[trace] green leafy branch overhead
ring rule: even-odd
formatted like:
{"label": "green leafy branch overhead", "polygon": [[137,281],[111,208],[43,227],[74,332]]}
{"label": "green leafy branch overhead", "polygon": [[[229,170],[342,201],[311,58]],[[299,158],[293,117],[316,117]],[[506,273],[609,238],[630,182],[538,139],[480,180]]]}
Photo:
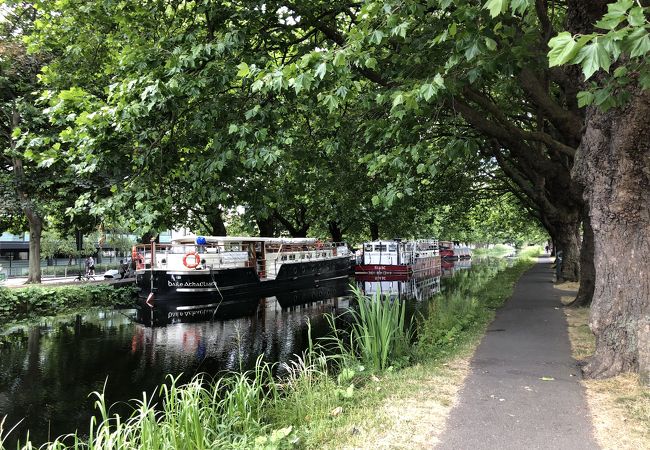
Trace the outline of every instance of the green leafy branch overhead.
{"label": "green leafy branch overhead", "polygon": [[580,35],[573,35],[567,31],[560,33],[549,41],[550,50],[548,54],[550,67],[568,64],[576,64],[580,66],[587,81],[600,70],[607,72],[615,64],[615,70],[607,85],[603,87],[592,85],[592,89],[581,93],[578,98],[580,107],[594,103],[606,109],[619,103],[621,99],[614,96],[616,87],[628,84],[636,80],[642,90],[650,89],[650,66],[646,58],[650,50],[650,7],[644,7],[640,1],[626,0],[618,0],[617,2],[609,4],[607,13],[595,24],[596,28],[604,31]]}

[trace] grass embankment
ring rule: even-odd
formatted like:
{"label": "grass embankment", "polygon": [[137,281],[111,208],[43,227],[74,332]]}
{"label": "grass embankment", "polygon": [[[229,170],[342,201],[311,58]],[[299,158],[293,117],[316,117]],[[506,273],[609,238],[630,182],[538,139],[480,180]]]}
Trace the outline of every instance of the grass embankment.
{"label": "grass embankment", "polygon": [[0,287],[0,324],[24,318],[57,314],[76,309],[102,306],[125,305],[132,303],[135,288],[127,287],[115,289],[113,286],[104,284],[85,284],[78,286],[31,286],[23,288],[8,288]]}
{"label": "grass embankment", "polygon": [[[583,380],[596,438],[600,446],[605,449],[635,449],[650,448],[650,389],[641,385],[637,376],[632,374],[625,374],[605,380]],[[568,323],[573,355],[578,361],[584,361],[595,352],[595,338],[588,327],[589,317],[589,308],[564,308]],[[578,288],[577,284],[564,283],[556,286],[560,289],[572,292],[573,296],[561,297],[565,304],[574,298]]]}
{"label": "grass embankment", "polygon": [[[43,446],[49,449],[85,448],[159,449],[178,448],[206,449],[211,448],[269,448],[430,447],[444,427],[445,419],[468,370],[470,357],[498,307],[510,296],[515,282],[533,263],[523,257],[511,267],[485,265],[472,270],[458,273],[450,283],[454,288],[432,300],[426,313],[410,326],[404,323],[404,303],[358,297],[359,309],[346,319],[353,324],[344,330],[336,328],[333,335],[320,343],[330,347],[325,353],[316,345],[284,367],[285,377],[274,379],[270,365],[259,362],[255,371],[244,374],[236,374],[212,384],[197,379],[180,389],[172,382],[161,388],[162,408],[154,408],[146,398],[134,406],[134,414],[128,419],[111,418],[100,395],[97,405],[103,420],[91,423],[89,444],[83,444],[72,436],[63,444],[59,441]],[[416,336],[412,344],[405,345],[405,337]],[[331,317],[331,324],[339,322]]]}

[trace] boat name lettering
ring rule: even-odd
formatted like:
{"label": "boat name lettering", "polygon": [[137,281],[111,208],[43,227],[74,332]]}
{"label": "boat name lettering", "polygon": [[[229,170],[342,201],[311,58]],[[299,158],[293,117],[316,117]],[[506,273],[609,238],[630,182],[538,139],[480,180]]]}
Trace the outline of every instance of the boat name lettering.
{"label": "boat name lettering", "polygon": [[181,281],[174,281],[168,280],[168,287],[183,287],[187,288],[188,287],[212,287],[215,285],[211,282],[207,281],[196,282],[190,281],[179,282]]}

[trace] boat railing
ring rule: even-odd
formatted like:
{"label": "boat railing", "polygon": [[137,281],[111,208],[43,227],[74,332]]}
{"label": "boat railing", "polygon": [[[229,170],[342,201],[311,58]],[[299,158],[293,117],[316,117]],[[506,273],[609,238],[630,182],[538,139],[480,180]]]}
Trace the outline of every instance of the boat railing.
{"label": "boat railing", "polygon": [[177,269],[206,269],[248,267],[255,267],[258,272],[268,278],[274,271],[275,275],[282,264],[288,264],[304,262],[312,260],[321,260],[351,255],[350,251],[346,243],[318,242],[308,245],[285,244],[276,246],[267,246],[264,253],[265,257],[261,258],[260,249],[250,244],[237,244],[229,243],[225,246],[219,243],[209,242],[203,245],[195,244],[143,244],[133,247],[133,258],[136,262],[136,269],[162,269],[166,270]]}

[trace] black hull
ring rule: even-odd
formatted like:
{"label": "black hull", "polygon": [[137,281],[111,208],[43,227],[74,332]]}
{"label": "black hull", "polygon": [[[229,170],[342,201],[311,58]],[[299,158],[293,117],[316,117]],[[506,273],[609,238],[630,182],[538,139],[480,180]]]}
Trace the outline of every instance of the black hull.
{"label": "black hull", "polygon": [[272,280],[260,279],[253,268],[235,268],[210,271],[186,271],[146,270],[136,273],[136,284],[139,289],[137,304],[139,318],[147,325],[167,324],[177,319],[193,319],[202,320],[234,318],[254,314],[261,298],[273,296],[281,293],[304,289],[317,288],[322,281],[347,277],[350,269],[350,260],[346,258],[313,261],[282,265],[276,278]]}

